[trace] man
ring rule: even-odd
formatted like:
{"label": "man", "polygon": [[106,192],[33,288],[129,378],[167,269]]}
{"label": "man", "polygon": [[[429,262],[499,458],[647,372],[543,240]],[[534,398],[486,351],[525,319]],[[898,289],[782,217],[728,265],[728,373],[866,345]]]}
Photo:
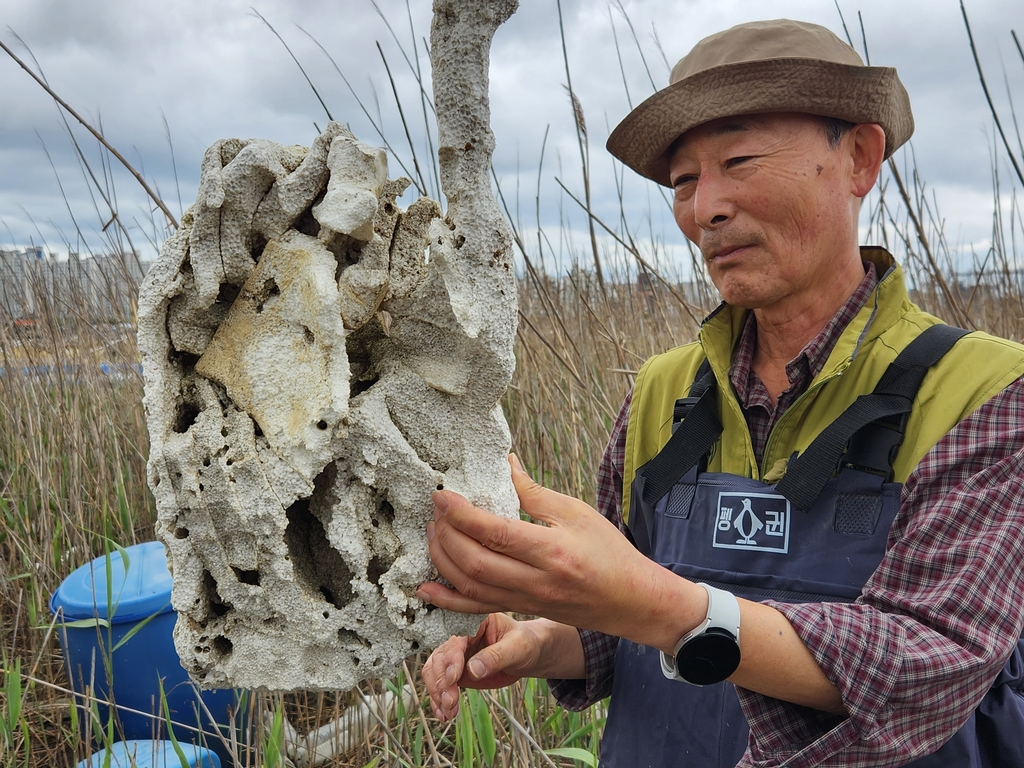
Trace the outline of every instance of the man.
{"label": "man", "polygon": [[[859,203],[877,181],[881,164],[913,131],[909,100],[893,69],[864,66],[854,51],[822,27],[777,20],[739,26],[701,41],[673,70],[672,83],[629,114],[609,139],[609,150],[641,174],[674,189],[674,214],[683,233],[699,247],[724,303],[702,326],[698,341],[648,360],[623,406],[601,466],[598,514],[585,504],[534,485],[513,457],[513,476],[524,511],[546,526],[494,518],[447,490],[435,495],[435,521],[427,530],[433,562],[454,588],[425,583],[418,594],[441,608],[490,614],[475,638],[454,638],[433,653],[422,672],[439,718],[454,716],[459,687],[497,687],[524,676],[546,676],[563,705],[580,708],[612,692],[601,765],[1024,766],[1024,658],[1017,646],[1024,624],[1024,383],[1024,347],[991,336],[950,330],[909,302],[900,269],[882,249],[857,247]],[[544,617],[520,623],[499,612],[511,610]]]}

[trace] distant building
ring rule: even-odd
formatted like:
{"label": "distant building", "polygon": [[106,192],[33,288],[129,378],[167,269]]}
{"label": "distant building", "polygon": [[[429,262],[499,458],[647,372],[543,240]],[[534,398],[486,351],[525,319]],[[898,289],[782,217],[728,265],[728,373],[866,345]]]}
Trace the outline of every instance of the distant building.
{"label": "distant building", "polygon": [[74,252],[65,259],[58,259],[37,246],[18,250],[0,250],[0,315],[5,322],[36,319],[52,313],[57,319],[75,315],[94,322],[133,320],[139,285],[151,262],[141,262],[136,254],[129,253],[82,257]]}

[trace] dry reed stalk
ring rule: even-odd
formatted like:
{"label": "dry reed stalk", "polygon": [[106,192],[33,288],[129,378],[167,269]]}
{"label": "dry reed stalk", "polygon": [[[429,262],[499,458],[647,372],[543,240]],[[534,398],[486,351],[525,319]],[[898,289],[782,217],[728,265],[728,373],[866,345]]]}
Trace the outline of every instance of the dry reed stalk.
{"label": "dry reed stalk", "polygon": [[105,138],[102,134],[83,118],[66,102],[38,75],[13,52],[7,45],[0,41],[0,48],[6,53],[46,91],[56,103],[88,130],[132,175],[153,201],[165,215],[172,227],[177,228],[178,224],[176,220],[162,200],[150,187],[144,178]]}

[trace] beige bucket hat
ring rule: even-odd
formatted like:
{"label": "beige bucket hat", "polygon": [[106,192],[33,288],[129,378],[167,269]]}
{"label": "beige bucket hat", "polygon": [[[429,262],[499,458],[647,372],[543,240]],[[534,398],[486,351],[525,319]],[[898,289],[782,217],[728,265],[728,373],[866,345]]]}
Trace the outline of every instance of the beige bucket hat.
{"label": "beige bucket hat", "polygon": [[695,126],[723,117],[770,112],[800,112],[842,119],[855,123],[879,123],[886,135],[886,158],[912,136],[914,123],[908,94],[893,68],[865,66],[856,51],[825,27],[786,19],[746,23],[702,39],[672,70],[669,86],[655,93],[626,116],[608,138],[607,149],[639,174],[670,187],[667,150],[678,137]]}

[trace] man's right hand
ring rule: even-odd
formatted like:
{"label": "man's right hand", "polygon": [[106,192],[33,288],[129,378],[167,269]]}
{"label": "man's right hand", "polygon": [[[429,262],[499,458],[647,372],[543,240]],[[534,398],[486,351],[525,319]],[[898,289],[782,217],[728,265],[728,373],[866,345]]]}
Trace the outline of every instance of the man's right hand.
{"label": "man's right hand", "polygon": [[[582,672],[582,649],[575,629],[544,620],[517,621],[502,613],[492,613],[485,618],[474,637],[453,637],[434,650],[424,665],[421,673],[429,694],[434,714],[443,722],[453,719],[458,712],[460,688],[488,689],[505,687],[524,677],[555,676],[574,677],[569,672]],[[546,644],[551,651],[564,646],[567,639],[569,652],[568,665],[551,664],[552,657],[542,652]],[[560,636],[561,642],[551,643],[555,636]],[[579,650],[573,648],[573,639]]]}

